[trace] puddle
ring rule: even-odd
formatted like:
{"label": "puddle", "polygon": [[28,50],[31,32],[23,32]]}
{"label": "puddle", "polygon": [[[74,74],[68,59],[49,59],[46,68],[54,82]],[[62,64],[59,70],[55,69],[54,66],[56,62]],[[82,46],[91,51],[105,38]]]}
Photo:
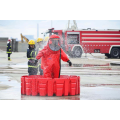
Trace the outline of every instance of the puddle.
{"label": "puddle", "polygon": [[[104,65],[95,64],[97,65],[93,64],[72,64],[72,67],[88,67],[101,66],[109,66],[109,64],[104,64],[106,65],[102,64]],[[62,64],[61,67],[69,67],[69,65],[67,64]]]}
{"label": "puddle", "polygon": [[9,79],[11,78],[2,74],[0,74],[0,87],[1,85],[3,89],[0,89],[0,99],[21,99],[20,94],[21,96],[20,91],[21,91],[20,88],[20,83],[17,82],[17,81]]}
{"label": "puddle", "polygon": [[120,84],[120,76],[118,75],[80,75],[81,83],[82,84]]}
{"label": "puddle", "polygon": [[120,64],[116,63],[110,63],[111,66],[120,66]]}
{"label": "puddle", "polygon": [[80,75],[81,83],[81,92],[80,99],[83,100],[120,100],[120,78],[119,78],[120,76],[118,75]]}
{"label": "puddle", "polygon": [[63,67],[61,67],[62,71],[67,72],[67,74],[69,74],[71,70],[71,74],[75,74],[79,75],[79,72],[83,74],[84,72],[88,74],[95,74],[93,73],[98,74],[110,74],[108,75],[113,74],[118,74],[119,76],[120,72],[120,65],[112,65],[108,63],[106,64],[73,64],[70,68],[68,64],[64,64],[60,65]]}
{"label": "puddle", "polygon": [[[101,64],[103,65],[99,64],[72,64],[72,67],[101,67],[104,66],[102,67],[106,66],[110,66],[110,64],[108,63],[106,64]],[[69,65],[67,64],[62,64],[61,67],[69,67]]]}
{"label": "puddle", "polygon": [[120,100],[120,88],[115,88],[107,87],[103,87],[99,86],[101,87],[81,87],[81,91],[80,98],[82,100]]}

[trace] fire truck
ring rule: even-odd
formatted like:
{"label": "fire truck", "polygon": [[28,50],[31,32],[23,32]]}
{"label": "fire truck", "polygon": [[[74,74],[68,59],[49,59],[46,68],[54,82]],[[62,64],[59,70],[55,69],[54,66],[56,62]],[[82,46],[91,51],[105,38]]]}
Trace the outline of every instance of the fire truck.
{"label": "fire truck", "polygon": [[61,46],[62,48],[69,56],[79,58],[81,57],[82,53],[99,53],[104,54],[109,58],[120,58],[120,30],[118,29],[106,29],[108,30],[91,29],[92,28],[78,30],[77,26],[75,21],[74,20],[74,24],[70,29],[68,24],[68,28],[65,30],[56,30],[53,28],[49,29],[48,31],[44,33],[44,35],[45,37],[48,33],[50,37],[51,34],[56,34],[60,36],[61,40]]}

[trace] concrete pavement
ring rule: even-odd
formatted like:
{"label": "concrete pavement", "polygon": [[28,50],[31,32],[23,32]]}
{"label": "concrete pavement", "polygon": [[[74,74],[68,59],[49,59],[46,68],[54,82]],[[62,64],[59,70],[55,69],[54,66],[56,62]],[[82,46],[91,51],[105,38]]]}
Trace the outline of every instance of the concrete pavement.
{"label": "concrete pavement", "polygon": [[[81,78],[81,94],[76,96],[64,96],[60,97],[52,96],[54,97],[29,96],[21,95],[20,84],[20,80],[21,76],[26,75],[27,75],[27,62],[26,53],[24,52],[13,52],[11,56],[12,61],[8,61],[7,59],[7,55],[5,51],[0,51],[0,59],[1,57],[0,66],[0,99],[23,99],[23,100],[27,99],[38,100],[36,99],[43,100],[77,100],[82,99],[80,100],[100,99],[102,100],[107,99],[120,99],[120,95],[118,94],[120,91],[120,79],[119,81],[120,73],[120,59],[105,59],[105,56],[102,54],[87,54],[86,58],[84,53],[81,58],[70,58],[73,64],[72,68],[68,66],[68,63],[61,61],[62,65],[61,74],[72,75],[79,75]],[[109,95],[106,94],[108,93]]]}

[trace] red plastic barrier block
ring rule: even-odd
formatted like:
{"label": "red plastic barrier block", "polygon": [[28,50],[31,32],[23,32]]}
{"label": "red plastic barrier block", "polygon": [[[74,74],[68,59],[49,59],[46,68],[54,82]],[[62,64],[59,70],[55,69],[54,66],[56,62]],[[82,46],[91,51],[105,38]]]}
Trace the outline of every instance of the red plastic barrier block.
{"label": "red plastic barrier block", "polygon": [[55,78],[56,84],[56,96],[62,96],[64,93],[64,84],[65,78],[62,78],[58,79],[60,78]]}
{"label": "red plastic barrier block", "polygon": [[37,90],[36,79],[34,78],[32,78],[32,95],[35,96],[37,95]]}
{"label": "red plastic barrier block", "polygon": [[57,95],[56,94],[56,82],[57,81],[53,80],[53,94]]}
{"label": "red plastic barrier block", "polygon": [[25,89],[24,82],[25,84],[24,80],[25,81],[24,77],[21,77],[21,94],[26,94]]}
{"label": "red plastic barrier block", "polygon": [[39,83],[38,79],[43,77],[40,75],[35,75],[34,79],[35,77],[36,80],[36,84],[35,82],[36,86],[36,94],[39,94]]}
{"label": "red plastic barrier block", "polygon": [[70,76],[70,95],[75,95],[76,93],[76,87],[77,77],[75,76]]}
{"label": "red plastic barrier block", "polygon": [[48,80],[48,92],[47,90],[48,96],[53,96],[53,80]]}
{"label": "red plastic barrier block", "polygon": [[32,78],[28,77],[26,79],[25,77],[26,87],[26,95],[32,95]]}
{"label": "red plastic barrier block", "polygon": [[78,94],[80,94],[80,77],[78,75]]}
{"label": "red plastic barrier block", "polygon": [[71,88],[70,96],[71,95],[75,95],[76,88]]}
{"label": "red plastic barrier block", "polygon": [[39,88],[40,97],[41,96],[46,96],[47,93],[46,88]]}
{"label": "red plastic barrier block", "polygon": [[64,91],[63,90],[63,86],[65,85],[61,84],[56,84],[56,96],[62,96]]}
{"label": "red plastic barrier block", "polygon": [[56,84],[64,84],[64,80],[66,79],[62,78],[64,79],[60,78],[62,79],[57,78],[53,79],[56,81]]}
{"label": "red plastic barrier block", "polygon": [[41,96],[46,96],[47,94],[47,88],[48,82],[48,78],[38,78],[38,82],[39,86],[38,84],[39,94]]}
{"label": "red plastic barrier block", "polygon": [[70,85],[69,80],[70,82],[69,77],[68,75],[61,75],[60,78],[61,79],[63,80],[64,78],[64,83],[63,94],[64,96],[68,96],[69,93],[70,95]]}
{"label": "red plastic barrier block", "polygon": [[75,95],[76,88],[72,88],[71,86],[70,91],[70,95]]}
{"label": "red plastic barrier block", "polygon": [[26,95],[31,95],[31,89],[30,88],[26,88]]}
{"label": "red plastic barrier block", "polygon": [[78,84],[78,80],[79,78],[77,76],[76,87],[76,96],[78,93],[78,88],[79,90]]}
{"label": "red plastic barrier block", "polygon": [[69,79],[66,79],[64,85],[64,96],[68,96],[69,90]]}
{"label": "red plastic barrier block", "polygon": [[70,78],[71,83],[76,83],[77,77],[73,78]]}
{"label": "red plastic barrier block", "polygon": [[21,94],[32,95],[34,96],[38,94],[38,92],[40,96],[44,96],[48,95],[49,96],[53,96],[54,93],[56,96],[60,96],[65,95],[63,96],[71,95],[75,95],[80,94],[80,77],[74,76],[61,75],[60,78],[50,79],[52,78],[44,78],[40,75],[33,75],[29,76],[22,76],[21,79]]}
{"label": "red plastic barrier block", "polygon": [[45,83],[39,83],[39,92],[40,96],[46,96],[47,94],[47,80],[45,85]]}
{"label": "red plastic barrier block", "polygon": [[56,84],[56,87],[59,88],[63,88],[64,85],[62,84]]}
{"label": "red plastic barrier block", "polygon": [[27,75],[26,76],[22,76],[21,79],[21,94],[26,94],[26,86],[25,81],[25,77],[29,77]]}
{"label": "red plastic barrier block", "polygon": [[56,91],[56,96],[62,96],[63,92],[63,88],[57,88]]}
{"label": "red plastic barrier block", "polygon": [[39,88],[46,88],[48,86],[46,84],[42,83],[43,84],[39,84]]}
{"label": "red plastic barrier block", "polygon": [[76,88],[76,83],[71,83],[71,88]]}

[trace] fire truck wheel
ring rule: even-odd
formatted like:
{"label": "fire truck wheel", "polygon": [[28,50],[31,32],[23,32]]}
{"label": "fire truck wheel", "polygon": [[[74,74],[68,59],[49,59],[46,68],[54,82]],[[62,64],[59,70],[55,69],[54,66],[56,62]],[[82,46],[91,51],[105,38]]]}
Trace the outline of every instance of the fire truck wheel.
{"label": "fire truck wheel", "polygon": [[111,52],[111,57],[114,58],[118,58],[120,55],[120,50],[117,48],[113,48]]}
{"label": "fire truck wheel", "polygon": [[111,58],[111,55],[107,53],[104,55],[108,57],[106,58]]}
{"label": "fire truck wheel", "polygon": [[81,57],[82,53],[82,49],[79,47],[75,47],[73,51],[73,53],[74,57],[79,58]]}

